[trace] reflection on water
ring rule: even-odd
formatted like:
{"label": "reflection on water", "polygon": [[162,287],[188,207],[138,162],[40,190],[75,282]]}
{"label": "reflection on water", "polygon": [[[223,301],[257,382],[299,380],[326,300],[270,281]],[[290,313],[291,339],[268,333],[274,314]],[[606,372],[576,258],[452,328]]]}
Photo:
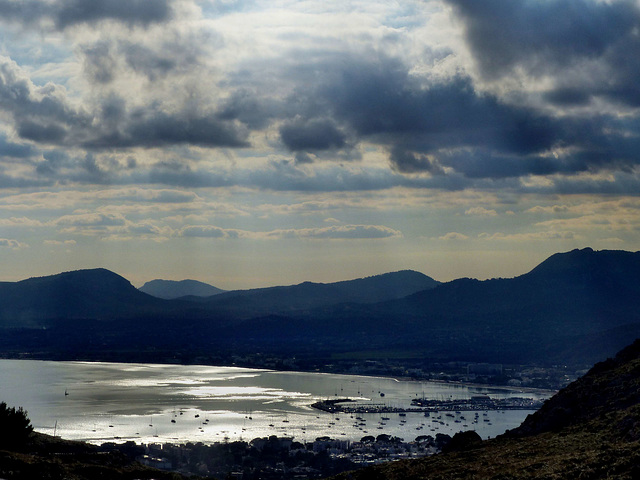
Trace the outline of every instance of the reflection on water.
{"label": "reflection on water", "polygon": [[461,430],[475,429],[483,438],[495,436],[520,424],[529,411],[512,411],[466,412],[462,419],[445,416],[439,422],[420,413],[392,414],[361,414],[359,420],[348,414],[330,414],[312,409],[311,403],[330,398],[351,398],[360,403],[410,408],[412,399],[424,396],[435,399],[467,398],[482,393],[498,398],[523,395],[519,392],[431,382],[401,381],[390,378],[260,370],[227,367],[71,362],[48,362],[17,360],[0,360],[0,401],[27,409],[36,431],[52,434],[57,423],[57,434],[67,438],[95,442],[134,440],[138,442],[211,442],[241,439],[247,440],[268,435],[291,436],[303,441],[326,435],[336,438],[359,439],[363,436],[384,433],[412,440],[419,435],[452,434]]}

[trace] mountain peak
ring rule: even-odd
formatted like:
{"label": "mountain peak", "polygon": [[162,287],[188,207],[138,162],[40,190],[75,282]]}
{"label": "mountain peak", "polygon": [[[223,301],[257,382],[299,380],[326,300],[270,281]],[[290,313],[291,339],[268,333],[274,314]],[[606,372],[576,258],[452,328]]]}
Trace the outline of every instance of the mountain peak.
{"label": "mountain peak", "polygon": [[136,289],[127,279],[105,268],[96,268],[64,272],[49,276],[35,277],[13,283],[7,282],[0,285],[0,320],[14,324],[38,319],[77,318],[110,318],[114,316],[127,316],[136,309],[148,306],[154,299]]}
{"label": "mountain peak", "polygon": [[628,269],[630,263],[636,266],[640,266],[640,252],[634,252],[615,250],[606,250],[596,251],[589,247],[581,249],[575,249],[571,251],[563,253],[556,253],[545,260],[527,274],[532,276],[544,274],[555,274],[553,275],[565,274],[572,271],[577,272],[585,272],[598,273],[605,270],[614,273]]}

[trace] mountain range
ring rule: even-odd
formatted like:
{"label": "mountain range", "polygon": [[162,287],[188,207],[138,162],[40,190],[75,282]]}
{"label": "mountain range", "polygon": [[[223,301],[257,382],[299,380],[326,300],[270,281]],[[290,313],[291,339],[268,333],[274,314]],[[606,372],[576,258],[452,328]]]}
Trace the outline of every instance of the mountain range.
{"label": "mountain range", "polygon": [[[336,355],[373,352],[377,355],[392,355],[403,352],[438,361],[484,361],[510,363],[593,363],[621,349],[632,338],[640,337],[640,311],[636,308],[640,292],[640,252],[596,251],[588,248],[555,254],[529,272],[514,278],[481,281],[465,278],[443,283],[415,271],[401,271],[360,279],[326,284],[307,282],[296,285],[214,293],[208,296],[194,296],[192,290],[181,290],[180,283],[159,282],[164,293],[153,296],[135,288],[127,279],[105,269],[84,270],[14,282],[0,282],[0,356],[26,355],[39,358],[133,359],[144,361],[215,361],[222,356],[256,353],[331,358]],[[157,298],[170,295],[165,287],[173,286],[175,299]]]}

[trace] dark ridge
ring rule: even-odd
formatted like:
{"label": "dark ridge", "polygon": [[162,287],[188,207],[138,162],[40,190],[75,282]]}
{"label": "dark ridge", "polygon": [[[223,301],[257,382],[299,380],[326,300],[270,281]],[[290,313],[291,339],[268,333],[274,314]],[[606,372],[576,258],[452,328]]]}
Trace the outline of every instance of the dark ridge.
{"label": "dark ridge", "polygon": [[427,290],[435,287],[441,283],[421,273],[409,270],[406,270],[363,278],[332,283],[323,283],[305,282],[295,285],[231,291],[210,298],[207,303],[218,311],[237,312],[242,319],[278,313],[288,313],[296,311],[346,303],[370,304],[386,300],[398,299],[419,291]]}

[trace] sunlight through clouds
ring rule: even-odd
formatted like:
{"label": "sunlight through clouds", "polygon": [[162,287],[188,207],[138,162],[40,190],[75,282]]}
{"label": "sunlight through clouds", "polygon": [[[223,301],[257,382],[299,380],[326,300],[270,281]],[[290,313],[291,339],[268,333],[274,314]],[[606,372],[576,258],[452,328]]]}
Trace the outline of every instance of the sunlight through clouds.
{"label": "sunlight through clouds", "polygon": [[[519,273],[561,248],[586,247],[640,249],[640,211],[636,197],[640,189],[640,99],[635,66],[640,48],[640,7],[633,1],[602,2],[595,0],[533,2],[446,0],[394,2],[304,2],[159,0],[29,1],[0,3],[0,225],[6,271],[12,280],[38,274],[38,264],[51,273],[101,264],[139,283],[160,275],[178,275],[175,264],[199,264],[198,279],[224,285],[224,274],[216,267],[233,259],[241,272],[256,266],[274,283],[289,283],[283,272],[299,263],[328,281],[371,275],[390,269],[417,269],[442,281],[469,274],[453,256],[455,249],[472,249],[489,277]],[[69,252],[51,259],[50,249],[63,245]],[[517,260],[500,262],[501,254]]]}

